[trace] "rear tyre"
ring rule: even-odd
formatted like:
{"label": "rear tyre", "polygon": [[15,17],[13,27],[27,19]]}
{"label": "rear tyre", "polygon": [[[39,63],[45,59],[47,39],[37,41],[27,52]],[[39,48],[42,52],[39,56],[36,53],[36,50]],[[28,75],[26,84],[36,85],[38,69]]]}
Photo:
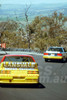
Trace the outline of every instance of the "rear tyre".
{"label": "rear tyre", "polygon": [[48,59],[45,59],[45,62],[48,62]]}
{"label": "rear tyre", "polygon": [[64,58],[60,61],[63,63],[66,62],[66,58]]}

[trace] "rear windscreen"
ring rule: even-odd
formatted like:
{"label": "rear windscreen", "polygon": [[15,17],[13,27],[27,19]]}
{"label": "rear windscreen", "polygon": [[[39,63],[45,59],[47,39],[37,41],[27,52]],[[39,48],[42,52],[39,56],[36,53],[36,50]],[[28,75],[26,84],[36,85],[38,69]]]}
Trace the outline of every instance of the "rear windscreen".
{"label": "rear windscreen", "polygon": [[4,61],[8,61],[9,63],[9,61],[16,62],[34,62],[32,58],[33,57],[26,57],[22,56],[24,57],[20,56],[8,56],[10,57],[5,57]]}
{"label": "rear windscreen", "polygon": [[49,48],[48,51],[54,51],[63,52],[62,48]]}

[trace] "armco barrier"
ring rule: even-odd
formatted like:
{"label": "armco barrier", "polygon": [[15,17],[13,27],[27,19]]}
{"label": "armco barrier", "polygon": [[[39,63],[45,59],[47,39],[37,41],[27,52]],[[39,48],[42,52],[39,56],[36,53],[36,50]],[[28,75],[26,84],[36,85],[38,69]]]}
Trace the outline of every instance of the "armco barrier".
{"label": "armco barrier", "polygon": [[32,52],[19,51],[0,51],[0,55],[11,54],[27,54],[38,55],[42,55],[40,56],[44,55],[42,53]]}

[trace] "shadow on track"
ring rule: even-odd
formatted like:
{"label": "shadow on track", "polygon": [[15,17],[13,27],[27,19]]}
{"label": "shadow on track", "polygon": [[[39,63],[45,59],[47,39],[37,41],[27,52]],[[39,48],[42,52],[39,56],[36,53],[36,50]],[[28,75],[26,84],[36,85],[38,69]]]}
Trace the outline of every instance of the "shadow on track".
{"label": "shadow on track", "polygon": [[44,63],[67,63],[67,60],[64,62],[60,60],[49,60]]}
{"label": "shadow on track", "polygon": [[34,88],[32,89],[36,88],[40,88],[38,89],[43,88],[47,88],[45,86],[40,83],[36,84],[0,84],[0,87],[3,88]]}

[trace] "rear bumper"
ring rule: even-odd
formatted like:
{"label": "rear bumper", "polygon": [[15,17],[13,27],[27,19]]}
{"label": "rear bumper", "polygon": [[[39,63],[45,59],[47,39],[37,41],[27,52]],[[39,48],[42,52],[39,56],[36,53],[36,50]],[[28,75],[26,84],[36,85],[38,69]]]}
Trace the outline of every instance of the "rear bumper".
{"label": "rear bumper", "polygon": [[60,56],[62,57],[58,56],[43,56],[44,59],[62,59],[64,57]]}
{"label": "rear bumper", "polygon": [[2,78],[4,79],[0,79],[0,83],[5,83],[14,84],[12,83],[19,84],[23,84],[21,83],[26,84],[35,84],[39,83],[39,75],[35,77],[33,76],[34,77],[30,76],[23,78],[25,79],[21,78],[19,79],[18,77],[11,79],[10,78],[8,79]]}

